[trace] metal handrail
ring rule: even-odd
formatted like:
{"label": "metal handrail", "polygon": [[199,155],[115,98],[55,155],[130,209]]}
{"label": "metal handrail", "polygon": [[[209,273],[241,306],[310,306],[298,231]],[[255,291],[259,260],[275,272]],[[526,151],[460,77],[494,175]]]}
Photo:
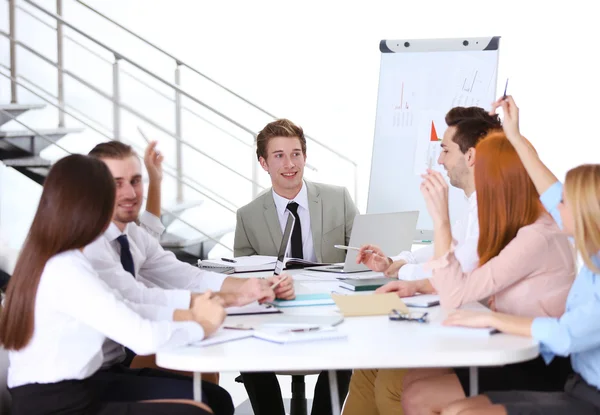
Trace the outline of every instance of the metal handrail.
{"label": "metal handrail", "polygon": [[[17,117],[6,111],[0,108],[0,112],[6,115],[14,121],[26,128],[27,130],[32,132],[43,139],[48,142],[52,145],[54,145],[64,151],[68,154],[71,154],[71,152],[67,150],[59,144],[54,140],[39,132],[35,129],[29,126],[21,121],[17,119]],[[0,73],[5,76],[4,74]]]}
{"label": "metal handrail", "polygon": [[227,121],[244,131],[252,135],[256,135],[254,131],[235,120],[215,109],[176,85],[166,80],[145,67],[105,44],[78,28],[61,17],[47,10],[31,0],[25,0],[23,1],[31,5],[58,22],[68,27],[82,36],[106,50],[114,55],[117,59],[121,59],[127,62],[134,67],[165,85],[189,99],[193,101]]}
{"label": "metal handrail", "polygon": [[[184,184],[208,199],[233,213],[237,212],[237,208],[236,204],[219,195],[219,197],[224,201],[234,207],[233,208],[214,198],[213,196],[206,194],[204,190],[199,189],[184,181]],[[113,138],[106,134],[79,117],[74,115],[65,109],[64,112],[71,117],[112,142]],[[47,103],[58,109],[58,105],[44,97],[22,83],[17,78],[16,82],[19,86],[43,100]],[[55,99],[57,98],[34,83],[23,76],[19,76],[24,80],[43,91]],[[189,180],[200,186],[204,187],[192,178],[185,177],[184,180]],[[178,176],[166,170],[164,172],[168,175],[174,178]],[[164,161],[164,166],[174,170],[176,168],[174,167],[165,162]],[[0,71],[0,75],[12,80],[12,78]],[[193,226],[191,227],[200,232],[202,232]],[[94,121],[104,128],[101,123]],[[3,68],[7,68],[4,65],[0,64]]]}
{"label": "metal handrail", "polygon": [[[165,168],[165,173],[176,178],[178,185],[178,201],[182,183],[230,211],[235,212],[231,207],[227,206],[205,193],[209,192],[235,207],[233,203],[207,188],[203,191],[190,184],[187,180],[191,180],[204,188],[200,183],[182,174],[180,162],[180,151],[182,143],[219,165],[253,184],[253,195],[257,194],[257,189],[265,189],[258,181],[256,172],[253,168],[252,178],[247,177],[204,152],[192,144],[183,140],[181,132],[181,111],[187,111],[248,147],[254,147],[214,123],[181,104],[181,95],[242,131],[256,138],[256,132],[200,100],[180,87],[179,67],[184,66],[255,108],[275,119],[273,114],[269,113],[191,67],[167,54],[170,58],[175,59],[177,66],[175,73],[175,83],[168,81],[140,64],[125,56],[65,20],[61,14],[60,0],[57,0],[57,14],[49,11],[31,0],[23,0],[29,5],[56,21],[57,29],[22,7],[15,4],[15,0],[9,0],[11,15],[11,34],[0,33],[11,41],[11,65],[9,69],[14,76],[8,77],[16,84],[30,91],[59,110],[59,125],[64,125],[64,113],[70,116],[108,139],[120,138],[120,121],[119,110],[124,110],[158,129],[176,140],[178,151],[176,176]],[[108,94],[63,67],[61,56],[62,41],[65,37],[77,45],[107,63],[112,63],[96,52],[69,36],[62,33],[62,26],[67,26],[79,35],[113,55],[116,59],[113,63],[113,95]],[[127,105],[120,101],[118,78],[119,71],[123,73],[176,105],[176,111],[179,117],[176,126],[175,134]],[[79,118],[82,117],[98,125],[103,129],[111,130],[100,122],[75,109],[79,117],[67,111],[64,107],[73,108],[64,102],[63,81],[64,73],[98,94],[113,103],[115,124],[113,126],[113,137],[109,135]],[[51,65],[59,71],[59,95],[55,96],[24,77],[20,77],[58,102],[58,105],[42,96],[18,82],[16,70],[13,60],[15,56],[14,49],[17,45],[27,50]],[[53,61],[17,39],[13,28],[15,20],[13,11],[17,8],[39,22],[57,32],[58,62]],[[175,92],[175,100],[118,66],[121,59],[151,78],[165,85]],[[354,166],[355,186],[355,198],[356,190],[357,164],[348,158],[310,136],[305,136],[309,139]],[[184,223],[219,244],[224,245],[195,227],[179,218]],[[108,20],[152,46],[149,42],[104,16]],[[52,143],[63,150],[68,151],[53,142]],[[79,2],[86,7],[91,8],[82,2]],[[165,167],[174,168],[165,163]],[[316,170],[311,165],[306,167]]]}
{"label": "metal handrail", "polygon": [[[220,127],[211,121],[185,106],[182,106],[182,109],[222,132],[244,145],[248,147],[253,147],[253,144],[249,143]],[[175,102],[175,100],[161,91],[138,78],[125,69],[120,69],[121,72],[134,81],[144,86],[163,98],[173,103]],[[94,56],[98,59],[107,64],[111,65],[112,62],[87,46],[68,35],[64,35],[65,38]],[[50,29],[56,32],[56,28],[18,4],[16,8]]]}
{"label": "metal handrail", "polygon": [[[215,163],[236,175],[252,183],[263,190],[266,188],[253,179],[246,176],[209,155],[194,145],[178,137],[168,130],[137,111],[126,104],[120,103],[117,105],[122,109],[123,109],[139,118],[176,140],[206,157]],[[110,96],[103,91],[91,84],[69,70],[63,69],[62,72],[67,75],[76,80],[107,100],[113,100]],[[47,57],[20,41],[15,40],[15,43],[56,68],[58,68],[58,65]],[[0,29],[0,35],[10,38],[11,37]]]}
{"label": "metal handrail", "polygon": [[[39,137],[45,140],[51,144],[59,148],[68,154],[72,154],[71,152],[60,145],[54,140],[41,133],[36,129],[29,126],[21,121],[17,119],[17,117],[6,111],[0,108],[0,112],[6,115],[14,121],[26,128],[28,130],[36,134],[36,137]],[[215,243],[224,247],[228,250],[234,252],[231,248],[223,244],[223,243],[202,231],[198,229],[193,225],[183,219],[178,215],[174,213],[167,209],[161,208],[162,211],[173,216],[178,220],[195,230],[207,238]],[[24,87],[21,83],[20,87]],[[4,77],[5,75],[0,72]]]}
{"label": "metal handrail", "polygon": [[[217,81],[161,48],[107,16],[81,0],[75,0],[75,1],[88,9],[136,38],[151,47],[155,49],[176,62],[177,66],[183,66],[229,93],[266,115],[274,119],[281,118],[254,103],[238,94]],[[318,140],[305,134],[306,138],[314,142],[348,162],[357,168],[357,163],[346,156],[335,150]]]}

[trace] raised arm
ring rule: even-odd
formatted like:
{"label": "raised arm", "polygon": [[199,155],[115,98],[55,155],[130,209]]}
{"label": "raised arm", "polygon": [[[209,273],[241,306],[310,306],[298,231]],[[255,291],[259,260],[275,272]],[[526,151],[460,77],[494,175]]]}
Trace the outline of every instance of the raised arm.
{"label": "raised arm", "polygon": [[156,150],[157,141],[152,141],[146,149],[144,156],[144,163],[148,172],[149,180],[148,194],[146,206],[146,210],[157,217],[161,217],[161,189],[163,173],[162,172],[162,167],[163,155]]}
{"label": "raised arm", "polygon": [[508,139],[514,147],[534,184],[540,196],[547,191],[552,185],[558,181],[556,177],[545,165],[541,160],[533,147],[526,138],[521,135],[519,127],[519,109],[516,105],[511,95],[505,99],[501,98],[493,103],[491,113],[493,114],[500,106],[503,110],[504,114],[503,129]]}
{"label": "raised arm", "polygon": [[423,176],[423,181],[420,188],[425,200],[428,211],[432,218],[434,226],[434,248],[433,259],[437,259],[445,255],[450,249],[452,242],[448,204],[448,184],[440,173],[433,170],[429,169],[427,174]]}

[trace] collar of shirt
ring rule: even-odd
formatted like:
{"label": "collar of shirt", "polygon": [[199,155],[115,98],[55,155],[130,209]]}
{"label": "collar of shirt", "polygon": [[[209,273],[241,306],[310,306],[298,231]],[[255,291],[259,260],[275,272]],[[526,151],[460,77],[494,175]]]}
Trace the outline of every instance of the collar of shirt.
{"label": "collar of shirt", "polygon": [[123,234],[127,234],[127,227],[130,225],[128,224],[125,229],[125,232],[121,232],[120,230],[115,223],[111,221],[111,222],[104,235],[109,240],[107,241],[112,242],[116,240],[119,236]]}
{"label": "collar of shirt", "polygon": [[305,182],[303,180],[303,184],[301,189],[294,199],[289,200],[279,195],[273,190],[272,191],[273,196],[276,208],[278,213],[280,217],[284,215],[288,204],[294,200],[299,206],[308,211],[309,209],[307,190]]}

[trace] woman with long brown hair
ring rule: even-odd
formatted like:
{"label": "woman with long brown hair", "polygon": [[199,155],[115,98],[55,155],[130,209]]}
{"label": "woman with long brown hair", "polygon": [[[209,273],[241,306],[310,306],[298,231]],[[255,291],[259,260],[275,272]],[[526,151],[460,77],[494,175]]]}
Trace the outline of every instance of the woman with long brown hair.
{"label": "woman with long brown hair", "polygon": [[216,329],[224,318],[224,310],[208,293],[189,310],[175,310],[172,321],[150,321],[135,312],[144,306],[128,303],[99,278],[81,251],[104,232],[111,220],[115,199],[114,179],[103,162],[87,156],[71,155],[60,160],[52,167],[46,180],[37,211],[8,287],[0,318],[0,343],[9,353],[10,364],[8,384],[12,397],[12,413],[18,415],[67,414],[208,414],[211,409],[201,404],[180,401],[160,402],[103,403],[97,400],[88,379],[99,369],[102,362],[102,343],[108,336],[140,354],[153,354],[159,347],[181,345],[201,339]]}
{"label": "woman with long brown hair", "polygon": [[[494,309],[524,316],[559,316],[564,310],[564,302],[575,275],[574,253],[568,238],[562,233],[540,203],[538,194],[515,150],[502,132],[493,132],[477,144],[475,151],[475,181],[480,229],[478,244],[479,267],[470,272],[464,272],[453,251],[454,247],[449,225],[448,200],[448,184],[439,173],[431,171],[425,176],[421,189],[434,223],[434,256],[429,265],[432,269],[432,278],[413,282],[397,281],[382,287],[380,291],[395,291],[402,295],[412,295],[416,292],[439,293],[442,307],[457,308],[464,304],[488,299]],[[439,413],[449,403],[465,397],[468,390],[468,369],[422,369],[411,370],[405,375],[401,400],[406,415]],[[558,390],[571,370],[567,360],[559,360],[547,368],[541,358],[530,362],[497,368],[483,368],[479,374],[479,385],[481,390],[512,388],[534,388],[540,390]]]}

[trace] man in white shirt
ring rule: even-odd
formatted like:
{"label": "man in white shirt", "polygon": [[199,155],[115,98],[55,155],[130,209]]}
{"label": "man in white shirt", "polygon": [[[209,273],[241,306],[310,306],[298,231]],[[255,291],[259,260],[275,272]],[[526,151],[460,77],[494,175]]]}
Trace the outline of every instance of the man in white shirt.
{"label": "man in white shirt", "polygon": [[[99,158],[108,166],[115,179],[117,191],[115,209],[112,223],[103,235],[84,249],[84,253],[100,276],[110,286],[131,302],[155,305],[159,308],[188,308],[198,292],[213,291],[222,298],[225,305],[243,305],[255,300],[271,299],[276,295],[282,298],[294,297],[293,285],[291,279],[282,282],[274,293],[269,287],[281,277],[274,277],[267,279],[227,277],[221,274],[205,271],[176,259],[173,253],[164,251],[155,236],[163,232],[159,219],[147,212],[139,220],[145,225],[145,229],[136,224],[143,200],[143,188],[140,161],[131,147],[116,141],[98,144],[89,155]],[[122,346],[112,341],[107,341],[103,348],[104,355],[103,374],[107,379],[107,397],[117,399],[140,400],[149,399],[190,398],[192,391],[187,386],[180,391],[165,385],[179,380],[187,383],[191,378],[153,369],[132,370],[124,364],[125,352]],[[220,391],[214,392],[216,386],[203,381],[206,393],[209,400],[205,403],[214,408]]]}
{"label": "man in white shirt", "polygon": [[[450,110],[445,117],[448,127],[445,132],[441,143],[442,151],[438,160],[439,164],[445,168],[452,186],[462,189],[468,202],[468,207],[452,225],[452,234],[456,245],[455,254],[465,272],[470,272],[478,266],[478,260],[477,248],[479,233],[478,217],[474,178],[474,167],[477,143],[491,131],[502,128],[498,115],[492,116],[482,108],[476,107],[457,107]],[[433,257],[433,245],[421,248],[414,252],[405,251],[394,257],[388,257],[375,245],[364,245],[358,255],[357,261],[365,263],[371,269],[402,280],[418,280],[430,277],[432,273],[424,268],[424,264]],[[369,249],[374,253],[366,253]]]}
{"label": "man in white shirt", "polygon": [[9,246],[8,242],[4,238],[2,233],[0,229],[0,290],[5,291],[6,286],[14,269],[18,256],[18,251]]}
{"label": "man in white shirt", "polygon": [[[441,145],[443,150],[437,162],[446,168],[451,185],[463,190],[468,201],[468,207],[452,226],[452,234],[455,241],[455,254],[465,272],[469,272],[476,268],[479,260],[477,250],[479,231],[477,203],[474,176],[474,167],[477,143],[491,131],[502,128],[499,116],[491,116],[484,109],[477,107],[457,107],[450,110],[445,117],[448,127],[445,131]],[[400,410],[397,401],[402,389],[402,371],[368,369],[354,371],[350,385],[350,392],[345,406],[344,415],[368,413],[377,410],[382,413],[394,413]],[[392,277],[398,276],[402,280],[417,280],[430,277],[432,273],[424,268],[424,264],[433,257],[433,245],[419,249],[413,253],[404,251],[394,258],[388,258],[378,247],[371,245],[364,245],[358,255],[357,261],[365,263],[368,267]],[[365,251],[371,250],[372,254]]]}
{"label": "man in white shirt", "polygon": [[[234,246],[235,255],[265,255],[276,256],[288,216],[293,214],[296,219],[290,240],[287,257],[330,263],[344,262],[345,251],[334,248],[335,244],[348,244],[354,219],[358,212],[347,190],[343,187],[327,185],[304,180],[303,175],[306,158],[306,141],[302,128],[286,119],[280,119],[266,125],[257,137],[257,157],[261,166],[270,176],[272,188],[264,192],[253,201],[238,210]],[[285,415],[280,387],[275,374],[271,372],[242,373],[243,380],[255,414]],[[321,415],[331,413],[331,404],[327,372],[321,372],[315,390],[312,413]],[[341,404],[347,393],[351,371],[338,371],[337,375]]]}

